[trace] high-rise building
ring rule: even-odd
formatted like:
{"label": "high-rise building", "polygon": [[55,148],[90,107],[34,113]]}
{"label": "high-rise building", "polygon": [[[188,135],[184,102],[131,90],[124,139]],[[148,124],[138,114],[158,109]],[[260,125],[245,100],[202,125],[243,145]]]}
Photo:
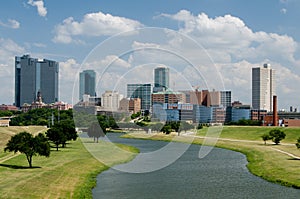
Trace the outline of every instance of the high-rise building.
{"label": "high-rise building", "polygon": [[169,68],[163,67],[159,67],[154,69],[154,85],[153,92],[159,92],[167,90],[169,87]]}
{"label": "high-rise building", "polygon": [[151,90],[152,85],[150,84],[127,84],[127,98],[140,98],[141,100],[141,109],[144,110],[150,110],[151,104],[151,98],[152,88]]}
{"label": "high-rise building", "polygon": [[220,91],[221,97],[221,105],[225,108],[226,108],[230,106],[231,106],[231,91]]}
{"label": "high-rise building", "polygon": [[120,95],[117,91],[106,91],[104,92],[106,93],[102,94],[102,105],[105,110],[112,111],[117,111],[119,108],[119,104],[122,97]]}
{"label": "high-rise building", "polygon": [[275,96],[275,70],[271,68],[270,64],[265,64],[263,65],[265,66],[261,67],[252,68],[252,105],[253,109],[272,111],[273,97],[274,94]]}
{"label": "high-rise building", "polygon": [[84,70],[84,71],[80,73],[80,77],[79,94],[79,100],[82,100],[83,95],[97,96],[96,95],[96,87],[95,89],[96,81],[96,74],[94,70]]}
{"label": "high-rise building", "polygon": [[28,55],[24,55],[21,57],[15,57],[15,106],[20,107],[25,103],[31,104],[32,102],[36,100],[37,93],[39,92],[42,94],[43,102],[48,104],[53,103],[58,101],[58,76],[59,64],[58,62],[44,59],[40,60],[41,59],[32,58]]}

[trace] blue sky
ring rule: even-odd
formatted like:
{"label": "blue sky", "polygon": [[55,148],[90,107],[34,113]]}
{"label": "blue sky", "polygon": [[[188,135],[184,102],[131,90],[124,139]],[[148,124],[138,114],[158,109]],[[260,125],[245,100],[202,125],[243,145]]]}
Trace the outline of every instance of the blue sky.
{"label": "blue sky", "polygon": [[[12,104],[14,100],[14,56],[20,56],[26,53],[34,57],[52,59],[60,62],[60,100],[71,103],[77,91],[76,78],[80,70],[92,65],[90,63],[85,65],[94,52],[103,51],[103,57],[99,57],[98,62],[103,64],[116,59],[110,72],[98,82],[99,94],[104,90],[111,88],[103,86],[114,76],[113,71],[121,71],[125,67],[128,73],[130,67],[142,66],[152,69],[156,65],[149,59],[148,54],[137,53],[121,57],[117,52],[108,49],[118,49],[108,45],[116,45],[120,48],[120,38],[109,39],[105,49],[101,48],[101,42],[125,31],[130,31],[141,28],[151,27],[168,28],[188,37],[202,46],[213,61],[213,63],[201,63],[194,59],[192,50],[188,47],[189,41],[187,40],[181,43],[181,49],[187,57],[206,68],[198,68],[203,71],[214,66],[218,73],[225,89],[232,90],[233,94],[233,100],[239,100],[247,104],[251,104],[251,68],[269,62],[277,73],[277,92],[280,108],[298,107],[299,105],[300,63],[299,43],[300,39],[299,15],[300,2],[296,0],[269,0],[265,1],[257,0],[250,1],[242,0],[192,0],[188,1],[178,0],[153,1],[130,0],[126,1],[122,0],[101,1],[91,0],[3,0],[0,9],[0,75],[1,91],[0,103]],[[139,38],[132,36],[122,35],[122,38],[132,42],[125,45],[133,47],[155,46],[161,48],[171,49],[172,45],[178,45],[179,33],[165,38],[166,42],[159,39],[159,31],[154,31],[156,35],[151,35],[152,39]],[[171,56],[168,61],[157,58],[155,64],[174,65],[172,84],[175,89],[185,88],[180,79],[187,79],[190,69],[179,69]],[[130,69],[134,75],[146,81],[151,81],[152,74],[144,77],[146,69],[142,70],[137,69]],[[204,78],[211,88],[217,88],[209,81],[216,78],[213,73],[204,73]],[[127,78],[133,81],[134,77],[127,75]],[[123,76],[121,74],[117,74],[114,78]],[[202,89],[206,86],[200,82]],[[190,84],[197,84],[196,80]],[[90,53],[99,44],[98,48]]]}

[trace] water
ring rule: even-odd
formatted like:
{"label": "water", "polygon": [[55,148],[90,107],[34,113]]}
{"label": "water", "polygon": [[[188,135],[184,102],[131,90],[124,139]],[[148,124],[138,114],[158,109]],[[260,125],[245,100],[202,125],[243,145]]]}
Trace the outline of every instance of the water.
{"label": "water", "polygon": [[[97,176],[97,185],[93,190],[93,197],[96,199],[123,199],[128,198],[132,199],[139,198],[147,198],[151,199],[166,198],[223,198],[285,198],[300,198],[300,190],[283,186],[268,182],[251,174],[246,167],[247,162],[246,158],[243,154],[223,149],[214,148],[210,154],[201,160],[198,156],[200,145],[191,145],[187,151],[174,163],[160,170],[148,173],[125,173],[114,169],[110,169]],[[143,152],[152,151],[156,150],[167,144],[167,142],[129,139],[120,139],[115,135],[109,135],[111,140],[137,147]]]}

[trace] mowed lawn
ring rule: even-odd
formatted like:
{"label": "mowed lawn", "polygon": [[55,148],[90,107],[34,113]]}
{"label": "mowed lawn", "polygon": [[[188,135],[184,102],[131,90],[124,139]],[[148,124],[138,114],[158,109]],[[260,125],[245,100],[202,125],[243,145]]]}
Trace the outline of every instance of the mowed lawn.
{"label": "mowed lawn", "polygon": [[203,144],[205,136],[213,136],[211,137],[220,136],[215,146],[241,152],[247,156],[248,163],[247,167],[252,173],[269,181],[292,187],[300,188],[300,159],[296,159],[285,153],[292,154],[297,157],[300,157],[300,149],[297,149],[295,145],[296,141],[300,135],[300,128],[294,128],[290,127],[284,128],[279,128],[286,133],[286,137],[280,145],[275,145],[270,139],[265,146],[261,137],[263,134],[268,132],[275,127],[264,127],[242,126],[223,126],[220,134],[218,132],[207,135],[207,127],[197,131],[196,137],[191,140],[191,136],[179,136],[175,133],[170,135],[166,135],[161,133],[157,134],[133,133],[125,135],[124,137],[133,138],[151,139],[152,140],[179,141],[197,144]]}
{"label": "mowed lawn", "polygon": [[[91,139],[81,140],[80,138],[69,143],[66,148],[59,148],[59,151],[53,148],[49,158],[37,156],[33,156],[33,168],[29,170],[27,161],[24,154],[14,156],[13,158],[7,160],[3,159],[13,155],[13,153],[6,154],[0,161],[0,198],[68,198],[92,198],[91,191],[96,183],[96,176],[102,171],[107,169],[111,165],[128,161],[135,157],[139,150],[132,147],[118,144],[118,145],[109,144],[103,141],[96,143],[91,142]],[[0,140],[4,142],[8,140],[11,135],[23,130],[22,128],[8,127],[10,128],[0,128]],[[85,145],[95,150],[101,150],[105,153],[98,153],[99,159],[107,164],[104,164],[94,158],[86,149]],[[42,130],[35,127],[29,127],[28,131],[34,134]],[[0,149],[2,155],[5,144],[1,143]]]}

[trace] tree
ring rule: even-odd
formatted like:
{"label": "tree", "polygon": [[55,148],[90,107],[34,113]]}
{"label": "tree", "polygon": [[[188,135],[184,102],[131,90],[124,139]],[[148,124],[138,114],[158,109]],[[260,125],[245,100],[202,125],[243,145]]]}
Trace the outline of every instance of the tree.
{"label": "tree", "polygon": [[261,136],[263,141],[264,141],[265,146],[266,145],[266,141],[271,139],[270,135],[266,133]]}
{"label": "tree", "polygon": [[167,124],[163,126],[161,130],[162,132],[166,134],[170,134],[172,130],[171,126]]}
{"label": "tree", "polygon": [[300,136],[297,140],[297,143],[295,144],[298,149],[300,149]]}
{"label": "tree", "polygon": [[194,128],[195,127],[191,124],[187,122],[183,121],[184,122],[181,122],[180,126],[180,130],[184,130],[186,133],[186,131]]}
{"label": "tree", "polygon": [[66,139],[62,139],[62,142],[61,142],[63,149],[65,146],[67,141],[71,141],[71,140],[75,141],[76,140],[78,136],[76,131],[74,121],[72,120],[65,120],[63,121],[59,122],[61,123],[56,124],[56,126],[60,127],[64,135],[65,135]]}
{"label": "tree", "polygon": [[66,137],[62,131],[62,129],[56,126],[55,126],[51,127],[51,128],[47,130],[46,134],[47,138],[55,144],[56,148],[57,152],[58,150],[58,148],[60,144],[66,140]]}
{"label": "tree", "polygon": [[103,131],[98,122],[94,122],[88,129],[87,131],[87,135],[90,137],[93,137],[94,139],[94,143],[97,139],[97,144],[98,142],[99,137],[104,137],[105,135],[104,131]]}
{"label": "tree", "polygon": [[52,141],[56,146],[56,147],[58,151],[58,146],[61,144],[64,149],[65,146],[67,141],[76,140],[78,136],[76,131],[75,128],[74,122],[71,120],[65,120],[58,123],[57,123],[49,129],[47,130],[46,135],[50,141]]}
{"label": "tree", "polygon": [[281,142],[280,141],[284,139],[286,135],[284,132],[279,129],[272,129],[269,133],[269,135],[273,142],[277,145]]}
{"label": "tree", "polygon": [[32,157],[38,154],[38,155],[48,157],[50,156],[50,146],[48,142],[46,137],[42,134],[41,133],[34,137],[33,136],[33,135],[25,131],[12,136],[11,138],[8,142],[4,150],[5,152],[7,151],[16,153],[17,152],[24,153],[26,156],[30,168],[32,168]]}

